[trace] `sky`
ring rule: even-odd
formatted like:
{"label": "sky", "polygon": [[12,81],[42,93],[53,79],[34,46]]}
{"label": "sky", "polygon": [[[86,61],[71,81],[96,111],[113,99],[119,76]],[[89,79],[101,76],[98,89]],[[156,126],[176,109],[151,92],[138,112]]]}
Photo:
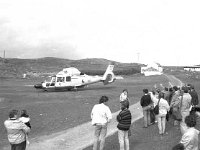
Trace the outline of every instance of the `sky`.
{"label": "sky", "polygon": [[96,0],[0,0],[0,57],[4,57],[4,50],[6,58],[19,58],[23,59],[30,58],[53,57],[72,59],[97,58],[103,58],[125,63],[133,63],[137,62],[146,64],[152,62],[156,62],[162,65],[177,66],[196,65],[200,65],[199,57],[200,51],[200,0],[136,0]]}

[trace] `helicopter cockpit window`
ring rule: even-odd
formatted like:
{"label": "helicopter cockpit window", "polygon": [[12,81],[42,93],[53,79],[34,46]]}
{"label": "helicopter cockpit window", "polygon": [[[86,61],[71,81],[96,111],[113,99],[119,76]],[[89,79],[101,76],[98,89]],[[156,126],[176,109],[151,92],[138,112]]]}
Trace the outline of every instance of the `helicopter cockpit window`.
{"label": "helicopter cockpit window", "polygon": [[55,77],[52,77],[52,82],[55,83],[56,79]]}
{"label": "helicopter cockpit window", "polygon": [[67,83],[68,82],[71,81],[71,77],[69,76],[67,77],[66,78]]}
{"label": "helicopter cockpit window", "polygon": [[52,77],[51,79],[51,77],[47,77],[46,82],[51,82]]}
{"label": "helicopter cockpit window", "polygon": [[64,82],[64,77],[57,77],[57,82]]}
{"label": "helicopter cockpit window", "polygon": [[84,75],[86,73],[81,72],[80,75]]}

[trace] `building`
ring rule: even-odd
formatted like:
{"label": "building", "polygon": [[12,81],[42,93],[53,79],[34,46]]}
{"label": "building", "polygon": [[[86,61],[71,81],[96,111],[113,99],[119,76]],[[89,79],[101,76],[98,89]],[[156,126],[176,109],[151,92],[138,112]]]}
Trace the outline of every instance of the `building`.
{"label": "building", "polygon": [[199,71],[200,73],[200,66],[185,66],[184,69],[186,71]]}
{"label": "building", "polygon": [[141,67],[141,73],[145,75],[146,76],[157,75],[161,75],[163,73],[163,69],[159,63],[156,63],[154,62],[147,65],[148,66]]}

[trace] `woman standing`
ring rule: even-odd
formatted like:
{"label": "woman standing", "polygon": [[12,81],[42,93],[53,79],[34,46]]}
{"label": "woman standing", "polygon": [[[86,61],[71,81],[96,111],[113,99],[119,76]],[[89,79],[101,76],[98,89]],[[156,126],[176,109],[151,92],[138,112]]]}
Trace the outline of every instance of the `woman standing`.
{"label": "woman standing", "polygon": [[126,99],[126,101],[121,102],[121,110],[119,114],[117,116],[118,126],[117,124],[118,132],[118,137],[120,146],[120,150],[129,150],[129,142],[128,133],[130,129],[132,116],[131,117],[131,113],[129,109],[129,103]]}
{"label": "woman standing", "polygon": [[162,93],[159,93],[159,103],[158,101],[159,105],[158,103],[159,107],[159,113],[157,117],[158,121],[159,134],[162,135],[165,133],[166,119],[167,112],[170,110],[170,107],[168,103],[164,98],[164,93],[160,92]]}

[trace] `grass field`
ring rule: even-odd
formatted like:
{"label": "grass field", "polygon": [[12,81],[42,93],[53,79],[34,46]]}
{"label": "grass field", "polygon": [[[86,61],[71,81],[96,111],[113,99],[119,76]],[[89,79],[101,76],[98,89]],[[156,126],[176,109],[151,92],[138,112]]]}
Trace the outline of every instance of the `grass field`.
{"label": "grass field", "polygon": [[86,122],[90,121],[90,113],[92,108],[94,104],[98,103],[99,99],[102,95],[106,95],[109,97],[109,101],[108,105],[110,106],[112,112],[115,112],[119,110],[119,95],[125,87],[129,91],[130,103],[133,104],[137,102],[141,98],[142,94],[142,89],[147,88],[151,90],[155,84],[159,85],[161,82],[164,86],[168,86],[168,79],[164,76],[156,76],[146,77],[139,75],[132,76],[127,76],[122,80],[118,80],[114,83],[107,86],[105,86],[102,84],[98,83],[77,91],[65,92],[46,92],[36,91],[31,85],[41,81],[40,79],[12,79],[0,78],[0,117],[1,121],[0,126],[0,147],[9,144],[7,140],[6,131],[3,125],[3,121],[7,119],[8,113],[11,109],[26,109],[31,116],[31,120],[32,130],[29,138],[35,138],[42,135],[47,135],[73,127]]}

